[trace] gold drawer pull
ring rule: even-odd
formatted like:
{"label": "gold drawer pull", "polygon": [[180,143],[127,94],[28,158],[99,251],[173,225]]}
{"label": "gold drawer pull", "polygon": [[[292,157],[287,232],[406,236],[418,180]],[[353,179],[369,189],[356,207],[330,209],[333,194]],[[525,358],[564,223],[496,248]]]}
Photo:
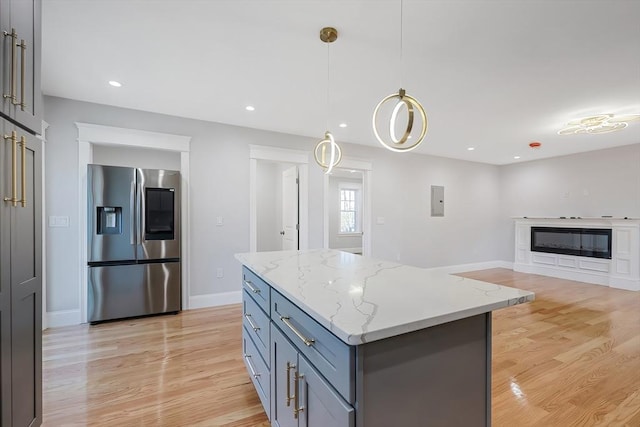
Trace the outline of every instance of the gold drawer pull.
{"label": "gold drawer pull", "polygon": [[280,319],[285,325],[289,327],[294,334],[303,341],[306,346],[310,346],[314,344],[315,343],[315,339],[311,339],[306,337],[292,325],[289,321],[290,317],[284,316],[280,316]]}
{"label": "gold drawer pull", "polygon": [[[11,180],[12,184],[12,193],[11,197],[4,197],[4,202],[10,202],[14,208],[16,207],[18,202],[17,195],[17,132],[13,130],[11,135],[4,135],[4,140],[11,140],[12,144],[12,176]],[[23,157],[24,160],[24,154]]]}
{"label": "gold drawer pull", "polygon": [[298,416],[300,412],[304,411],[304,406],[300,406],[299,399],[300,390],[299,387],[299,381],[305,376],[300,374],[296,371],[294,375],[294,386],[296,394],[295,393],[294,400],[294,419],[298,419]]}
{"label": "gold drawer pull", "polygon": [[15,58],[17,35],[16,30],[12,28],[11,34],[6,31],[3,31],[4,37],[11,37],[11,47],[12,45],[11,54],[11,61],[10,94],[5,94],[3,90],[3,98],[11,100],[12,104],[16,104],[17,97],[16,96],[16,63]]}
{"label": "gold drawer pull", "polygon": [[244,357],[250,370],[252,376],[256,379],[261,376],[261,374],[256,372],[252,365],[250,360],[251,356],[252,355],[244,354]]}
{"label": "gold drawer pull", "polygon": [[286,367],[287,370],[286,375],[286,384],[287,382],[286,389],[286,406],[289,407],[291,402],[291,400],[296,399],[296,396],[291,396],[290,384],[291,384],[290,372],[291,370],[296,368],[296,365],[289,362],[287,362]]}
{"label": "gold drawer pull", "polygon": [[248,287],[251,292],[255,293],[259,293],[261,292],[260,289],[256,288],[251,281],[245,280],[244,279],[244,284]]}
{"label": "gold drawer pull", "polygon": [[251,318],[251,314],[245,314],[244,316],[247,320],[253,330],[256,332],[261,329],[259,328],[261,327],[256,326],[253,322]]}

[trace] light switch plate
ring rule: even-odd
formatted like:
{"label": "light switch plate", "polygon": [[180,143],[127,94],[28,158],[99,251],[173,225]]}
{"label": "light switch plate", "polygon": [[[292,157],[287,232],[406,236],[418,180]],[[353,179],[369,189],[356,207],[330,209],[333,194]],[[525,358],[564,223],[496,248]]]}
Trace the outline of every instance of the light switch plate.
{"label": "light switch plate", "polygon": [[69,227],[69,217],[67,216],[49,216],[48,221],[49,228],[50,227]]}

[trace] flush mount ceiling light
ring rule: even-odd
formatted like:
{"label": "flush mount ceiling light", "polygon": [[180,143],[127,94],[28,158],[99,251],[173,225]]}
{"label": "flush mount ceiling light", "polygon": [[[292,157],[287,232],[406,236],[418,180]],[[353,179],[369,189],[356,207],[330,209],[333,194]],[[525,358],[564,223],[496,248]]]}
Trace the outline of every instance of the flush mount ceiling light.
{"label": "flush mount ceiling light", "polygon": [[247,105],[245,108],[245,110],[250,111],[255,111],[255,107],[250,105]]}
{"label": "flush mount ceiling light", "polygon": [[122,85],[121,83],[117,81],[112,80],[108,82],[109,84],[110,85],[114,87],[121,87]]}
{"label": "flush mount ceiling light", "polygon": [[[314,150],[314,157],[319,166],[324,170],[325,174],[330,174],[333,168],[337,166],[340,162],[342,157],[342,153],[331,132],[327,130],[323,139],[319,141]],[[332,27],[325,27],[320,32],[320,37],[321,41],[327,44],[327,129],[329,118],[329,104],[330,77],[329,66],[330,62],[329,51],[329,45],[338,39],[338,31]]]}
{"label": "flush mount ceiling light", "polygon": [[[419,101],[406,93],[405,89],[400,88],[398,92],[387,96],[379,102],[374,111],[372,119],[372,125],[375,137],[385,148],[397,152],[410,151],[416,148],[423,141],[428,129],[428,121],[426,113]],[[386,106],[390,106],[390,101],[395,103],[388,120],[388,130],[390,141],[386,140],[381,135],[379,131],[379,116]],[[414,110],[420,116],[421,128],[418,135],[411,144],[406,144],[409,139],[413,139],[411,134],[414,128],[414,123],[415,115]],[[400,5],[400,67],[402,71],[403,29],[403,2],[401,0]],[[406,116],[406,126],[400,138],[395,130],[399,115]]]}
{"label": "flush mount ceiling light", "polygon": [[606,114],[601,114],[573,120],[567,123],[567,127],[566,127],[557,132],[559,135],[582,134],[600,134],[613,132],[621,130],[628,126],[628,122],[640,120],[640,114],[626,114],[622,115]]}

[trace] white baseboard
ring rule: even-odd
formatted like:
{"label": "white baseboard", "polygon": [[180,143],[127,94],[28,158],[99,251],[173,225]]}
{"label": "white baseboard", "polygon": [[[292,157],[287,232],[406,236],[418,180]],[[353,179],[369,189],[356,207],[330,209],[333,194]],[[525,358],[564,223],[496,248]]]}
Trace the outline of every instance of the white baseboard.
{"label": "white baseboard", "polygon": [[464,264],[454,265],[439,267],[430,268],[427,270],[435,271],[452,274],[465,272],[472,271],[489,269],[496,268],[500,268],[513,269],[513,262],[497,260],[495,261],[491,261],[475,263]]}
{"label": "white baseboard", "polygon": [[46,322],[47,328],[77,325],[81,324],[80,317],[80,312],[79,308],[74,310],[64,310],[49,312],[46,313]]}
{"label": "white baseboard", "polygon": [[230,292],[191,296],[189,299],[189,304],[188,309],[194,309],[219,306],[233,304],[238,304],[242,302],[242,291],[234,291]]}

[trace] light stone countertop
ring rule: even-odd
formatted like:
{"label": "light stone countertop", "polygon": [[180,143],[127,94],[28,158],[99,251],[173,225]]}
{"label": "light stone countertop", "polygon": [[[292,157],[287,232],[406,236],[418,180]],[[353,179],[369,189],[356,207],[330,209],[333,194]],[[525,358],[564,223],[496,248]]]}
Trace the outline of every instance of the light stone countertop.
{"label": "light stone countertop", "polygon": [[440,272],[374,259],[336,250],[320,249],[316,250],[242,253],[235,255],[238,260],[348,345],[357,345],[382,339],[534,300],[534,293],[527,291],[455,276]]}

